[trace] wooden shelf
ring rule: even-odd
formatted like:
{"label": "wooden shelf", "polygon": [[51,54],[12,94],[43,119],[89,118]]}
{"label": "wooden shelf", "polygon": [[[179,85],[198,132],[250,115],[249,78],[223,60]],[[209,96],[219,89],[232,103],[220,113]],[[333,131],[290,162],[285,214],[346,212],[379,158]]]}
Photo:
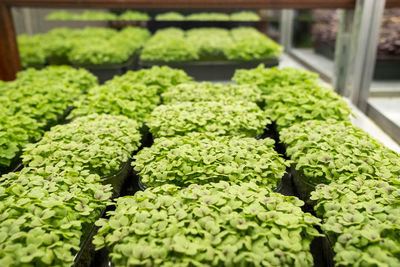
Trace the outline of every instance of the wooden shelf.
{"label": "wooden shelf", "polygon": [[278,9],[291,8],[299,9],[320,8],[354,8],[356,0],[327,0],[323,1],[319,0],[232,0],[175,0],[3,0],[4,4],[11,6],[38,7],[61,8],[71,7],[82,8],[211,8],[257,8]]}

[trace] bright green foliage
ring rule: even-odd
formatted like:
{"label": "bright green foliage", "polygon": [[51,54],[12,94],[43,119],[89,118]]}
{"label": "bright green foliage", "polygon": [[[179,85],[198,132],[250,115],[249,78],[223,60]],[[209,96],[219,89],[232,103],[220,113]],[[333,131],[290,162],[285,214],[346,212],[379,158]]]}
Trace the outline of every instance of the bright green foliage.
{"label": "bright green foliage", "polygon": [[228,46],[225,51],[226,57],[230,60],[239,60],[243,61],[258,60],[278,57],[283,50],[282,46],[277,43],[255,29],[248,27],[243,27],[231,30],[231,33],[233,40],[232,44]]}
{"label": "bright green foliage", "polygon": [[251,11],[239,11],[241,12],[236,12],[231,14],[230,16],[230,20],[233,21],[259,21],[261,20],[260,16],[256,13]]}
{"label": "bright green foliage", "polygon": [[137,11],[128,10],[124,12],[117,18],[120,20],[124,20],[141,21],[147,21],[151,19],[149,15],[145,13]]}
{"label": "bright green foliage", "polygon": [[192,46],[196,46],[198,50],[199,58],[201,60],[205,60],[226,59],[225,52],[226,47],[230,46],[233,42],[229,30],[224,29],[220,28],[195,28],[197,29],[188,30],[186,33],[186,39],[190,42]]}
{"label": "bright green foliage", "polygon": [[71,51],[69,55],[69,59],[72,64],[81,65],[94,65],[113,64],[124,63],[129,59],[132,54],[131,48],[130,46],[122,45],[119,39],[114,40],[103,40],[99,39],[94,41],[96,45],[90,45],[85,41],[75,45]]}
{"label": "bright green foliage", "polygon": [[169,28],[157,31],[157,32],[144,47],[141,57],[142,61],[167,62],[177,62],[202,60],[206,61],[211,60],[237,60],[241,61],[258,60],[279,56],[282,49],[278,44],[271,40],[263,34],[252,28],[247,28],[243,27],[229,31],[221,28],[201,28],[189,30],[185,32],[179,29],[173,28]]}
{"label": "bright green foliage", "polygon": [[247,102],[235,102],[229,105],[219,102],[183,102],[181,103],[158,106],[152,113],[147,122],[148,127],[155,138],[172,136],[185,135],[191,132],[206,132],[212,135],[240,135],[252,137],[262,134],[266,126],[270,121],[265,114],[255,103]]}
{"label": "bright green foliage", "polygon": [[129,83],[133,85],[136,84],[143,84],[147,86],[156,86],[159,94],[166,91],[170,87],[183,83],[192,82],[193,78],[187,75],[184,71],[177,69],[170,68],[166,66],[155,66],[150,69],[144,69],[137,71],[129,71],[123,75],[114,77],[113,82],[120,83]]}
{"label": "bright green foliage", "polygon": [[24,146],[30,142],[35,142],[42,136],[43,130],[58,122],[63,118],[63,114],[72,104],[84,92],[97,83],[97,78],[85,70],[81,69],[80,70],[65,66],[63,67],[51,67],[41,70],[29,69],[19,73],[15,81],[4,83],[0,100],[0,172],[10,166],[13,160]]}
{"label": "bright green foliage", "polygon": [[265,103],[265,107],[264,108],[269,117],[275,122],[279,131],[284,128],[289,127],[297,123],[309,120],[320,120],[324,121],[330,119],[348,121],[351,114],[351,111],[344,99],[332,90],[331,88],[323,87],[317,84],[306,84],[304,85],[291,86],[279,88],[264,97]]}
{"label": "bright green foliage", "polygon": [[[41,45],[33,46],[30,45],[26,50],[33,55],[28,55],[21,60],[29,62],[35,60],[38,56],[42,57],[50,63],[55,65],[64,64],[89,65],[119,64],[127,62],[143,45],[150,37],[150,32],[146,29],[135,27],[127,27],[120,31],[113,30],[115,29],[87,27],[83,29],[56,28],[43,35],[37,35],[28,38],[32,43],[35,39]],[[29,45],[28,42],[23,48],[25,37],[21,36],[21,40],[20,50]]]}
{"label": "bright green foliage", "polygon": [[119,39],[134,47],[139,47],[143,46],[146,41],[151,37],[151,34],[147,29],[139,27],[126,27],[121,30],[118,33],[117,39]]}
{"label": "bright green foliage", "polygon": [[10,86],[16,88],[21,85],[28,85],[35,82],[46,83],[50,84],[62,85],[73,88],[70,90],[78,90],[82,92],[87,92],[91,87],[96,86],[98,82],[97,77],[92,74],[86,70],[82,69],[77,69],[67,66],[49,66],[44,69],[40,70],[29,69],[18,73],[17,76],[17,80],[10,82]]}
{"label": "bright green foliage", "polygon": [[[95,37],[89,39],[85,36],[81,36],[75,43],[68,55],[70,62],[80,65],[90,64],[92,65],[113,64],[124,63],[141,47],[150,36],[149,30],[139,28],[127,27],[116,34],[111,36],[107,39],[102,39]],[[89,45],[96,42],[96,46]]]}
{"label": "bright green foliage", "polygon": [[274,149],[274,141],[268,138],[257,140],[253,138],[229,137],[225,136],[212,138],[205,134],[193,133],[186,136],[180,136],[172,138],[158,138],[151,147],[142,149],[134,158],[135,160],[132,164],[140,177],[142,182],[148,187],[153,187],[165,184],[174,184],[180,186],[186,186],[190,184],[205,184],[222,180],[232,181],[233,183],[252,182],[265,187],[274,188],[278,185],[279,181],[285,173],[287,164],[284,159],[280,157]]}
{"label": "bright green foliage", "polygon": [[238,85],[204,82],[194,83],[186,83],[171,87],[161,96],[165,104],[181,102],[194,102],[209,101],[226,102],[239,101],[241,100],[250,102],[261,103],[262,101],[261,93],[258,87],[249,85]]}
{"label": "bright green foliage", "polygon": [[177,12],[167,12],[165,13],[164,13],[156,15],[155,20],[158,21],[181,21],[185,20],[185,16]]}
{"label": "bright green foliage", "polygon": [[280,139],[286,145],[287,149],[286,153],[296,165],[296,169],[303,173],[308,180],[314,184],[325,183],[327,184],[338,179],[342,176],[346,176],[352,174],[368,174],[391,183],[399,184],[400,166],[400,156],[380,143],[375,140],[362,130],[347,122],[319,121],[307,121],[285,129],[280,132]]}
{"label": "bright green foliage", "polygon": [[267,95],[276,90],[280,90],[281,89],[276,87],[285,87],[297,85],[302,85],[316,82],[318,77],[317,74],[306,70],[302,70],[290,67],[286,67],[279,70],[277,67],[271,68],[267,68],[261,63],[257,68],[248,70],[241,69],[236,71],[232,80],[239,84],[248,84],[257,85],[261,89],[263,94]]}
{"label": "bright green foliage", "polygon": [[195,60],[199,58],[197,46],[193,46],[189,41],[184,38],[184,33],[182,30],[175,28],[170,28],[166,29],[160,30],[146,43],[141,53],[141,60],[148,61],[160,61],[165,62],[182,61],[186,61]]}
{"label": "bright green foliage", "polygon": [[118,198],[116,205],[116,210],[109,212],[110,219],[101,219],[95,223],[101,227],[93,242],[98,249],[105,247],[110,251],[111,260],[116,267],[125,266],[289,266],[313,266],[313,258],[309,250],[310,244],[314,237],[320,236],[314,226],[319,225],[319,219],[301,211],[303,202],[296,198],[274,193],[270,189],[259,187],[254,183],[245,183],[241,185],[230,184],[225,181],[206,185],[193,184],[184,189],[171,185],[165,185],[137,193],[133,196]]}
{"label": "bright green foliage", "polygon": [[91,44],[96,43],[103,43],[110,40],[117,35],[117,31],[113,29],[105,28],[87,27],[83,29],[56,28],[43,35],[43,37],[46,41],[44,45],[46,52],[46,57],[50,64],[71,64],[70,55],[72,50],[76,47],[84,46],[85,43],[86,46],[95,47]]}
{"label": "bright green foliage", "polygon": [[18,43],[18,47],[20,55],[22,67],[25,68],[29,68],[31,67],[36,68],[43,67],[46,62],[46,54],[43,45],[44,39],[43,41],[42,35],[38,35],[32,36],[23,35],[19,35],[17,39]]}
{"label": "bright green foliage", "polygon": [[81,170],[85,170],[103,176],[114,173],[120,169],[123,163],[127,162],[131,158],[131,154],[140,147],[141,136],[138,123],[123,116],[100,115],[94,114],[86,117],[79,117],[68,124],[55,126],[48,132],[44,136],[38,143],[27,145],[22,156],[23,162],[25,166],[36,167],[53,166],[63,170],[70,168]]}
{"label": "bright green foliage", "polygon": [[92,88],[89,92],[78,101],[74,102],[75,109],[71,112],[70,119],[76,116],[89,115],[95,113],[99,114],[122,115],[140,122],[144,121],[151,113],[156,106],[160,103],[160,99],[157,86],[148,86],[138,83],[137,84],[126,81],[120,77],[117,77],[112,80],[108,81],[105,85]]}
{"label": "bright green foliage", "polygon": [[197,13],[194,13],[186,16],[186,20],[191,21],[229,21],[230,19],[229,15],[224,13],[210,12],[201,12]]}
{"label": "bright green foliage", "polygon": [[37,141],[41,136],[43,132],[40,128],[37,122],[25,115],[20,114],[12,116],[4,116],[2,112],[0,112],[0,173],[7,169],[11,164],[13,160],[20,152],[23,147],[30,142]]}
{"label": "bright green foliage", "polygon": [[0,266],[4,267],[13,266],[71,266],[74,260],[74,256],[80,248],[80,244],[86,232],[106,206],[111,195],[111,185],[102,185],[99,175],[92,175],[87,172],[78,172],[74,170],[70,170],[60,173],[58,168],[31,169],[25,168],[20,172],[3,175],[0,179]]}
{"label": "bright green foliage", "polygon": [[109,12],[88,10],[81,13],[75,13],[64,11],[56,11],[49,14],[46,18],[46,20],[86,20],[91,21],[91,20],[95,21],[110,20],[116,20],[117,16],[114,14]]}
{"label": "bright green foliage", "polygon": [[400,266],[400,188],[391,186],[385,182],[375,180],[358,175],[352,175],[337,183],[332,183],[329,185],[318,185],[316,191],[312,193],[311,199],[316,200],[317,204],[315,207],[316,213],[324,219],[324,223],[321,227],[329,237],[334,246],[335,255],[334,259],[337,266]]}

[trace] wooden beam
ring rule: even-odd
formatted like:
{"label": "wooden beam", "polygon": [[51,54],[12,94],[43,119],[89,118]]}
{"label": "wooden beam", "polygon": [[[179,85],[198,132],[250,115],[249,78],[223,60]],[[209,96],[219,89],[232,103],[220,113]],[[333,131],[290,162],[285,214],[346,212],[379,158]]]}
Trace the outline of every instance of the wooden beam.
{"label": "wooden beam", "polygon": [[20,61],[13,22],[11,12],[11,8],[7,6],[0,2],[0,80],[10,81],[15,79],[17,72],[21,70],[21,66]]}
{"label": "wooden beam", "polygon": [[[300,9],[323,8],[354,8],[356,0],[273,0],[3,0],[4,3],[11,6],[38,7],[61,8],[130,8],[219,8],[259,8],[276,9],[289,8]],[[395,2],[399,0],[391,0]]]}
{"label": "wooden beam", "polygon": [[396,8],[400,7],[400,0],[386,0],[385,8],[394,8],[398,7]]}

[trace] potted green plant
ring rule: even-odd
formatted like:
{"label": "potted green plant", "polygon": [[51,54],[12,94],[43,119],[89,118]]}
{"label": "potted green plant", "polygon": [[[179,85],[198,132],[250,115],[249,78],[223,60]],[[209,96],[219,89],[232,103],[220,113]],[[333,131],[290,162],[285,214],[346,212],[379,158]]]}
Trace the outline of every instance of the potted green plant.
{"label": "potted green plant", "polygon": [[236,71],[232,79],[234,81],[239,84],[248,84],[257,85],[262,91],[263,95],[267,95],[275,91],[288,86],[301,85],[308,83],[313,83],[317,82],[318,75],[316,73],[305,70],[290,67],[286,67],[279,69],[276,67],[272,68],[268,68],[261,64],[258,67],[248,70],[241,69]]}
{"label": "potted green plant", "polygon": [[99,216],[109,202],[111,195],[111,186],[102,184],[99,176],[85,171],[80,172],[69,168],[62,173],[56,166],[36,169],[25,168],[20,172],[7,174],[0,177],[0,210],[1,214],[0,227],[0,240],[2,248],[0,252],[0,266],[72,266],[75,256],[88,237],[86,233],[94,227],[93,223]]}
{"label": "potted green plant", "polygon": [[[148,67],[156,65],[167,65],[171,67],[182,69],[197,80],[229,80],[233,76],[235,69],[242,68],[248,69],[256,67],[258,64],[263,63],[267,66],[275,66],[279,63],[277,58],[282,50],[281,46],[253,28],[249,27],[242,27],[238,29],[228,30],[220,28],[208,28],[191,29],[185,32],[175,28],[170,28],[159,30],[145,45],[141,55],[139,64],[143,67]],[[228,19],[228,15],[224,14]]]}
{"label": "potted green plant", "polygon": [[398,229],[400,228],[400,207],[399,203],[400,195],[400,189],[383,181],[379,181],[379,177],[365,177],[369,175],[361,175],[355,174],[343,178],[343,180],[326,185],[322,184],[316,187],[316,191],[312,193],[311,199],[316,201],[315,211],[324,221],[321,227],[328,237],[332,245],[335,253],[334,260],[336,265],[341,266],[396,266],[400,264],[399,255],[400,238]]}
{"label": "potted green plant", "polygon": [[113,184],[115,192],[119,192],[123,181],[127,177],[116,177],[112,180],[105,179],[107,176],[112,175],[118,172],[123,168],[128,169],[132,153],[138,149],[140,145],[141,136],[138,123],[123,116],[102,115],[92,114],[92,115],[77,118],[68,124],[55,126],[36,144],[27,145],[22,156],[24,166],[37,167],[55,166],[63,170],[66,168],[72,168],[80,170],[85,170],[103,177],[105,183],[109,183]]}
{"label": "potted green plant", "polygon": [[257,103],[261,105],[263,103],[260,90],[256,86],[248,85],[236,85],[206,82],[201,82],[197,83],[186,83],[171,87],[161,95],[164,104],[183,102],[191,102],[214,101],[222,102],[243,101],[247,101]]}
{"label": "potted green plant", "polygon": [[138,84],[143,84],[147,86],[156,86],[159,94],[163,93],[170,87],[183,83],[192,82],[193,78],[187,75],[184,71],[176,69],[171,68],[166,66],[155,66],[149,69],[142,69],[138,71],[129,71],[121,76],[117,76],[111,81],[106,83],[128,83],[133,85]]}
{"label": "potted green plant", "polygon": [[218,266],[259,266],[264,265],[286,266],[301,265],[308,266],[313,264],[313,258],[308,248],[313,238],[320,235],[314,227],[319,225],[319,220],[301,209],[303,202],[294,197],[287,197],[252,183],[237,185],[223,182],[204,185],[193,184],[184,189],[168,184],[141,192],[131,196],[119,198],[116,203],[116,210],[108,213],[110,219],[101,219],[96,223],[100,228],[93,242],[97,249],[107,247],[112,263],[116,266],[136,265],[191,266],[209,265]]}
{"label": "potted green plant", "polygon": [[111,80],[111,81],[102,86],[94,87],[85,95],[73,103],[75,108],[68,117],[73,118],[77,116],[85,116],[95,113],[99,114],[122,115],[135,120],[138,122],[143,122],[160,102],[160,98],[158,94],[158,88],[155,86],[148,86],[141,84],[133,84],[128,82],[124,82],[120,79],[115,81]]}
{"label": "potted green plant", "polygon": [[285,175],[288,164],[274,149],[274,141],[268,138],[257,140],[253,138],[231,137],[226,136],[218,137],[210,137],[205,134],[193,133],[186,136],[180,136],[172,138],[157,138],[151,147],[144,148],[135,155],[132,163],[140,178],[143,187],[153,187],[160,186],[164,184],[173,184],[179,186],[187,186],[192,183],[197,184],[206,184],[212,182],[217,182],[221,180],[230,181],[234,183],[253,182],[261,186],[275,189],[280,183],[281,178]]}
{"label": "potted green plant", "polygon": [[151,115],[146,122],[151,132],[155,138],[181,135],[185,135],[191,132],[208,132],[215,135],[241,135],[250,137],[254,137],[263,133],[266,126],[270,121],[262,110],[254,103],[237,101],[226,105],[222,102],[184,102],[175,104],[161,105],[154,109]]}
{"label": "potted green plant", "polygon": [[[342,176],[353,174],[368,174],[386,181],[392,184],[399,184],[398,178],[400,174],[400,158],[398,154],[387,148],[379,142],[374,139],[365,132],[348,122],[325,121],[306,121],[285,129],[281,131],[280,138],[287,148],[286,152],[293,162],[294,180],[295,184],[305,182],[311,185],[306,195],[318,184],[328,184],[337,180]],[[299,184],[299,188],[303,187]]]}
{"label": "potted green plant", "polygon": [[310,120],[320,120],[324,121],[330,119],[348,121],[351,114],[351,110],[343,98],[336,93],[330,88],[325,87],[315,84],[303,84],[305,85],[290,86],[279,88],[264,97],[265,104],[264,109],[272,121],[274,121],[277,129],[279,131],[300,122]]}
{"label": "potted green plant", "polygon": [[18,73],[16,81],[3,83],[2,94],[0,98],[0,112],[2,115],[0,119],[0,128],[2,133],[0,136],[0,173],[5,173],[15,168],[19,162],[19,155],[23,147],[31,142],[36,142],[42,135],[44,130],[48,129],[52,126],[63,121],[67,115],[73,102],[86,91],[97,83],[97,79],[87,71],[81,69],[77,70],[70,67],[65,66],[63,67],[50,67],[40,70],[30,69]]}

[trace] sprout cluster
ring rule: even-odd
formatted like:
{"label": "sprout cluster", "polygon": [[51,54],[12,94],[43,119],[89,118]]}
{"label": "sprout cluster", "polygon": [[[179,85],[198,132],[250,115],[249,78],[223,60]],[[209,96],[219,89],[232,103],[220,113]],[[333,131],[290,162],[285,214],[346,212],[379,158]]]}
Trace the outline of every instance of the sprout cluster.
{"label": "sprout cluster", "polygon": [[68,124],[55,126],[48,132],[44,136],[38,143],[27,145],[22,156],[24,165],[32,167],[40,167],[51,166],[63,170],[71,168],[77,170],[85,170],[103,176],[114,173],[120,169],[122,164],[128,161],[131,157],[132,152],[138,149],[140,145],[141,136],[138,123],[123,116],[99,115],[93,114],[86,117],[80,117]]}
{"label": "sprout cluster", "polygon": [[117,200],[116,210],[109,212],[110,218],[99,220],[96,224],[101,227],[94,241],[97,248],[105,247],[109,250],[112,261],[116,267],[129,265],[142,266],[200,266],[205,265],[220,266],[308,266],[314,263],[309,247],[313,238],[320,235],[313,226],[319,225],[320,220],[307,213],[303,213],[301,209],[303,202],[294,197],[287,197],[258,186],[254,183],[247,183],[240,185],[220,182],[207,185],[193,184],[184,189],[171,185],[165,185],[137,193],[133,196],[123,197]]}
{"label": "sprout cluster", "polygon": [[335,255],[334,260],[338,266],[396,266],[400,265],[400,254],[399,250],[400,244],[400,189],[385,182],[368,178],[364,175],[352,175],[337,183],[332,183],[328,185],[318,185],[315,192],[312,193],[311,199],[316,200],[317,204],[315,207],[317,214],[325,220],[322,228],[327,234],[334,247]]}
{"label": "sprout cluster", "polygon": [[374,139],[365,132],[348,122],[322,121],[306,121],[281,131],[280,136],[281,141],[287,146],[287,153],[296,165],[296,169],[305,175],[308,181],[314,184],[324,183],[328,184],[333,181],[337,180],[342,176],[346,176],[354,173],[359,174],[368,174],[391,183],[400,184],[399,180],[400,170],[400,156]]}
{"label": "sprout cluster", "polygon": [[263,112],[255,103],[238,101],[230,104],[225,104],[221,102],[184,102],[175,104],[163,105],[156,107],[147,121],[150,131],[155,138],[181,135],[185,135],[191,132],[205,132],[216,135],[239,135],[253,137],[263,133],[266,126],[270,122]]}
{"label": "sprout cluster", "polygon": [[231,137],[227,136],[217,137],[210,137],[205,134],[192,133],[185,136],[180,136],[172,138],[158,138],[151,147],[142,149],[134,158],[136,160],[132,163],[141,178],[141,182],[148,187],[153,187],[165,184],[172,184],[180,186],[186,186],[190,184],[205,184],[222,180],[230,181],[237,184],[245,182],[253,182],[259,185],[274,188],[278,185],[279,181],[286,172],[287,163],[279,155],[274,149],[274,141],[268,138],[257,140],[253,138]]}

